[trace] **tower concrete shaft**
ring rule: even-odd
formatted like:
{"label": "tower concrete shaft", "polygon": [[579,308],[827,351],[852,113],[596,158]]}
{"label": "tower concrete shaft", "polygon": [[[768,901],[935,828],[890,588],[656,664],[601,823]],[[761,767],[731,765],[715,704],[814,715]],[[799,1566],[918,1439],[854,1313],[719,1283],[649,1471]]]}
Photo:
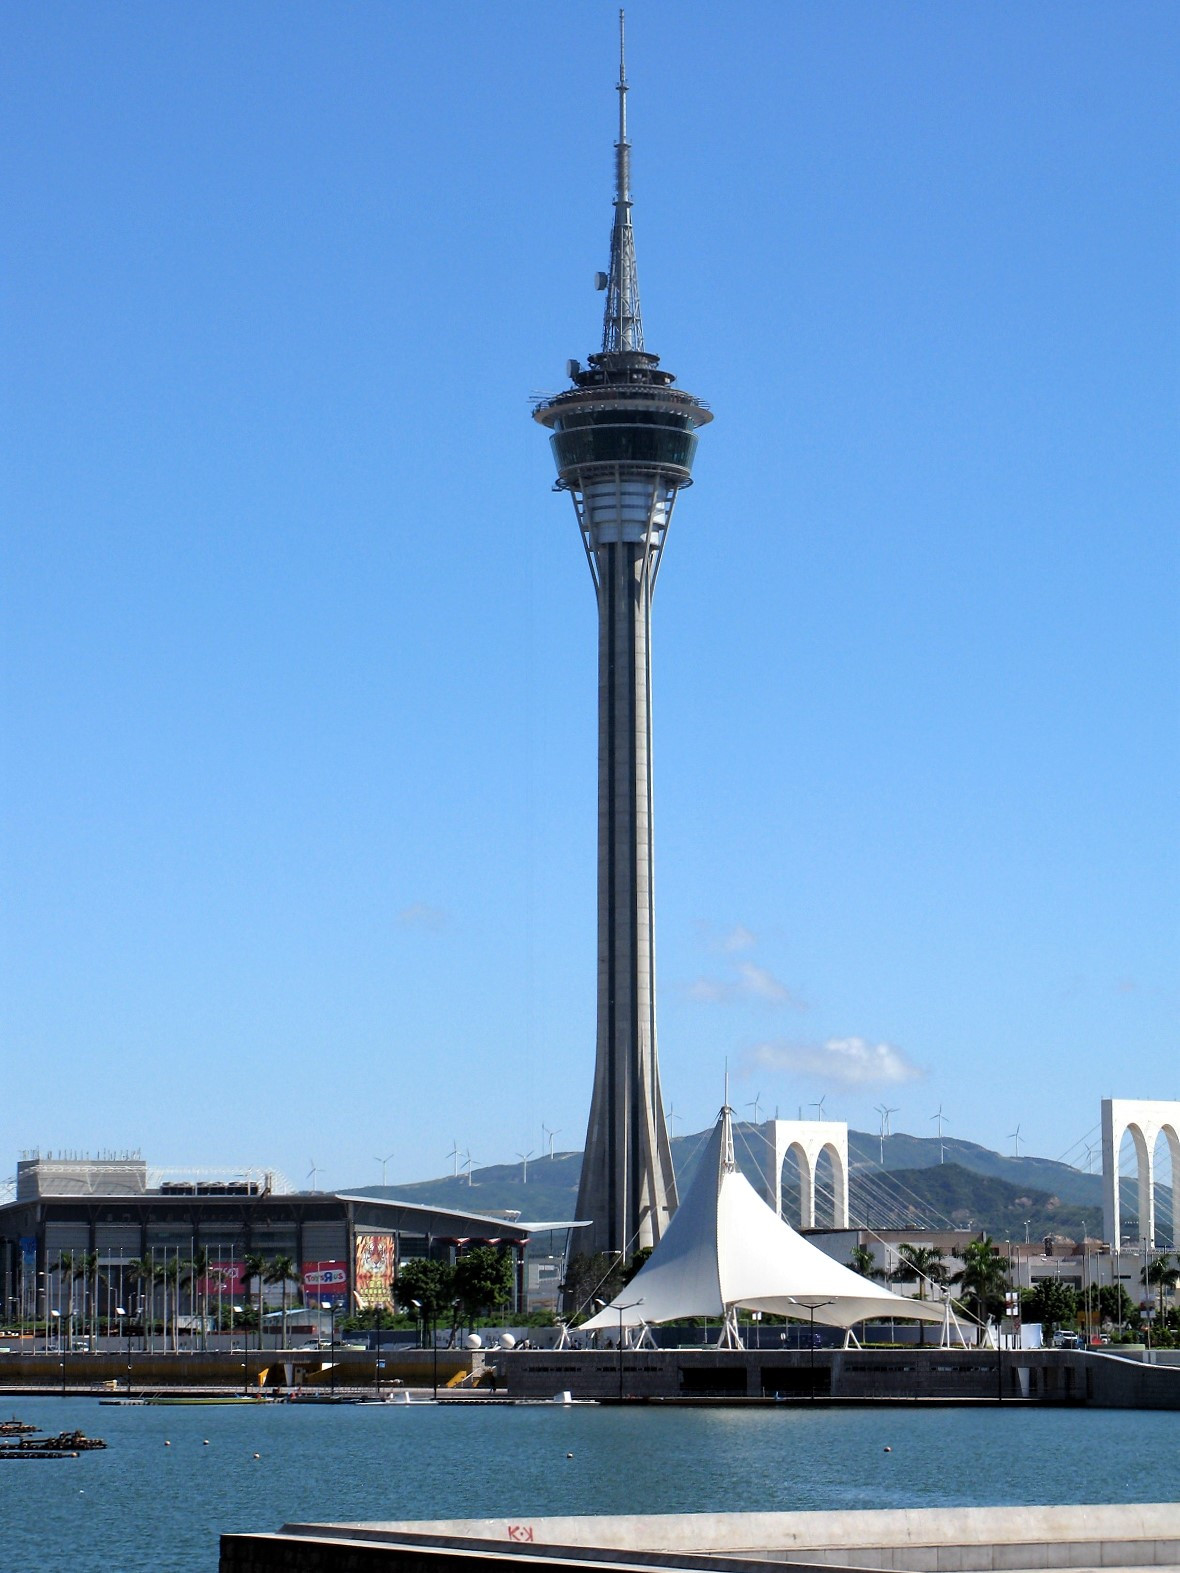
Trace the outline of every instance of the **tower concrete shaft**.
{"label": "tower concrete shaft", "polygon": [[650,609],[677,492],[690,483],[697,428],[713,418],[701,401],[673,386],[675,380],[643,346],[629,191],[630,151],[626,129],[626,76],[621,52],[615,206],[609,272],[598,277],[607,294],[602,351],[568,367],[573,386],[536,406],[534,417],[550,430],[560,489],[570,492],[598,604],[598,832],[597,1029],[595,1074],[576,1216],[591,1226],[579,1233],[578,1250],[628,1255],[658,1241],[678,1201],[660,1086],[656,1035]]}

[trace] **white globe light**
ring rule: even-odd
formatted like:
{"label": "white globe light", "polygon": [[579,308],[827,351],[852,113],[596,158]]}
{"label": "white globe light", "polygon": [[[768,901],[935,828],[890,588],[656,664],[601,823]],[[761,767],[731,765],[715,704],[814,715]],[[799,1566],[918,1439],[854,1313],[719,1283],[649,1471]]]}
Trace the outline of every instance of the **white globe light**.
{"label": "white globe light", "polygon": [[515,1347],[516,1341],[513,1335],[506,1332],[501,1336],[501,1344],[504,1349],[510,1350]]}
{"label": "white globe light", "polygon": [[479,1350],[482,1346],[482,1340],[478,1334],[472,1333],[467,1336],[465,1343],[466,1348],[470,1350]]}

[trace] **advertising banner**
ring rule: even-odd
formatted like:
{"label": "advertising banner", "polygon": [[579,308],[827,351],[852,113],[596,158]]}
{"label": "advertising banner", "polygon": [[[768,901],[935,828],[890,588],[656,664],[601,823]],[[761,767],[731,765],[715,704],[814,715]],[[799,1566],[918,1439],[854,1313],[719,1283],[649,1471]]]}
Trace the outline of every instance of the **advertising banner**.
{"label": "advertising banner", "polygon": [[392,1308],[392,1290],[395,1273],[395,1241],[392,1235],[357,1232],[356,1240],[355,1299],[360,1308]]}
{"label": "advertising banner", "polygon": [[347,1270],[345,1262],[329,1260],[325,1261],[304,1261],[302,1272],[302,1281],[305,1304],[340,1300],[347,1292]]}

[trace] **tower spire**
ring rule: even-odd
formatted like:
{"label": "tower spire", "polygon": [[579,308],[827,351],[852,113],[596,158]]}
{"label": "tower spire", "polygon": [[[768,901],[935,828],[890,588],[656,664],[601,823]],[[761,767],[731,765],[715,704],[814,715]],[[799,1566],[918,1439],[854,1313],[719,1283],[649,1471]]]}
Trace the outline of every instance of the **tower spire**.
{"label": "tower spire", "polygon": [[614,210],[603,334],[603,352],[643,352],[644,347],[631,214],[630,171],[630,145],[627,132],[626,104],[628,88],[625,67],[625,12],[619,11],[620,62],[617,89],[619,96],[619,130],[616,145],[616,173]]}

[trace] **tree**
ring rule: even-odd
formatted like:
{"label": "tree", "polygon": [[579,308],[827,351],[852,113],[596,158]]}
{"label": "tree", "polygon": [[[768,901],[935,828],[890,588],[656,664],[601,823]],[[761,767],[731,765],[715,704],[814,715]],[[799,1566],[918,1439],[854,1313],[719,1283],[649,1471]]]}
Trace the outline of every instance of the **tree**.
{"label": "tree", "polygon": [[1046,1278],[1037,1282],[1030,1291],[1026,1291],[1022,1296],[1022,1316],[1024,1320],[1041,1323],[1044,1328],[1051,1332],[1076,1319],[1077,1311],[1077,1296],[1075,1290],[1069,1285],[1056,1278]]}
{"label": "tree", "polygon": [[859,1244],[852,1249],[848,1266],[851,1270],[859,1275],[869,1279],[881,1279],[885,1277],[884,1270],[877,1265],[875,1255],[871,1247],[867,1245]]}
{"label": "tree", "polygon": [[280,1287],[281,1310],[280,1333],[276,1335],[276,1348],[280,1347],[279,1338],[285,1345],[286,1331],[286,1289],[289,1282],[299,1283],[298,1269],[292,1257],[286,1254],[278,1254],[267,1264],[264,1274],[264,1282],[272,1285],[277,1283]]}
{"label": "tree", "polygon": [[628,1261],[622,1271],[622,1286],[626,1286],[637,1274],[651,1257],[654,1247],[639,1247]]}
{"label": "tree", "polygon": [[980,1325],[980,1337],[983,1325],[989,1318],[1002,1315],[1004,1307],[1004,1294],[1009,1282],[1006,1265],[995,1242],[985,1233],[954,1254],[964,1265],[950,1280],[961,1287],[961,1300]]}
{"label": "tree", "polygon": [[455,1267],[455,1289],[469,1316],[496,1309],[510,1301],[513,1287],[513,1267],[510,1253],[492,1246],[476,1246],[460,1257]]}
{"label": "tree", "polygon": [[416,1319],[420,1319],[424,1330],[426,1322],[437,1323],[440,1311],[450,1311],[456,1295],[456,1272],[448,1262],[429,1259],[414,1259],[406,1262],[399,1272],[394,1288],[394,1298],[396,1303],[415,1314]]}
{"label": "tree", "polygon": [[132,1260],[127,1265],[127,1272],[132,1281],[137,1285],[141,1326],[146,1340],[147,1314],[148,1307],[145,1301],[144,1291],[148,1288],[150,1300],[155,1273],[154,1260],[147,1254]]}
{"label": "tree", "polygon": [[72,1345],[73,1297],[73,1285],[75,1272],[79,1259],[75,1252],[69,1251],[60,1251],[57,1266],[58,1277],[59,1323],[60,1319],[62,1291],[64,1285],[69,1284],[66,1313],[67,1329],[67,1349]]}
{"label": "tree", "polygon": [[1165,1251],[1153,1261],[1139,1275],[1145,1287],[1155,1287],[1158,1291],[1160,1317],[1162,1321],[1166,1313],[1165,1296],[1173,1290],[1180,1281],[1180,1266],[1172,1264],[1169,1256]]}
{"label": "tree", "polygon": [[[97,1336],[97,1298],[99,1255],[97,1251],[90,1251],[78,1257],[74,1271],[74,1277],[83,1283],[83,1320],[87,1335],[94,1341]],[[92,1341],[91,1348],[96,1347]]]}
{"label": "tree", "polygon": [[[202,1246],[194,1250],[190,1262],[186,1264],[185,1279],[188,1284],[190,1293],[190,1307],[195,1308],[198,1303],[200,1307],[201,1347],[203,1352],[206,1347],[206,1331],[208,1316],[208,1302],[209,1280],[211,1272],[209,1256],[206,1248]],[[199,1284],[199,1295],[194,1293]]]}
{"label": "tree", "polygon": [[[917,1280],[919,1301],[926,1299],[926,1286],[944,1288],[949,1280],[943,1250],[937,1246],[923,1246],[903,1243],[898,1246],[898,1259],[891,1275],[894,1281],[911,1282]],[[925,1345],[925,1322],[919,1322],[919,1344]]]}
{"label": "tree", "polygon": [[1101,1285],[1098,1294],[1099,1313],[1103,1322],[1119,1328],[1129,1325],[1138,1325],[1140,1311],[1122,1284]]}
{"label": "tree", "polygon": [[943,1250],[937,1246],[921,1246],[905,1243],[898,1246],[898,1260],[890,1276],[896,1281],[917,1282],[919,1300],[925,1300],[927,1286],[942,1288],[948,1283],[948,1273]]}
{"label": "tree", "polygon": [[562,1289],[564,1305],[571,1317],[589,1312],[595,1297],[610,1301],[619,1293],[624,1283],[623,1275],[624,1269],[617,1255],[607,1253],[576,1254],[567,1261]]}
{"label": "tree", "polygon": [[[258,1348],[262,1348],[262,1300],[261,1287],[268,1265],[267,1260],[261,1252],[247,1252],[243,1259],[243,1295],[247,1314],[252,1310],[254,1280],[258,1279],[259,1285]],[[248,1338],[243,1342],[248,1348]]]}

